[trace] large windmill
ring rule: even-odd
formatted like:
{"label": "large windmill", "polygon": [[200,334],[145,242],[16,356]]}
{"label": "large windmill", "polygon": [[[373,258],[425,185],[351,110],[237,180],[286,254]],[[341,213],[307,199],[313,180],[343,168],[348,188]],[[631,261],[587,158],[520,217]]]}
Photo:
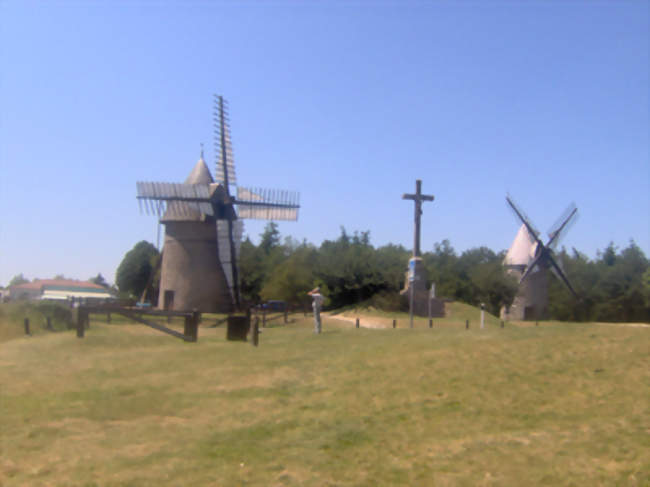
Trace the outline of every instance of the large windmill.
{"label": "large windmill", "polygon": [[[157,307],[170,310],[198,310],[202,312],[227,312],[240,309],[242,303],[239,288],[238,255],[243,229],[241,218],[273,220],[298,220],[299,193],[280,190],[254,189],[237,186],[226,104],[222,96],[214,96],[214,125],[216,164],[214,180],[203,158],[203,153],[184,183],[137,182],[137,198],[147,213],[157,215],[165,226],[165,239],[163,249],[160,290]],[[231,186],[236,187],[236,196],[231,194]]]}
{"label": "large windmill", "polygon": [[577,216],[577,209],[574,203],[569,206],[548,232],[548,240],[545,244],[540,237],[540,233],[532,224],[527,216],[514,202],[508,195],[505,200],[522,224],[504,260],[504,265],[509,273],[519,278],[519,287],[513,303],[510,307],[501,309],[501,318],[506,319],[521,320],[542,319],[548,316],[548,273],[549,269],[564,283],[572,294],[577,297],[576,293],[562,269],[558,264],[554,256],[554,250],[575,220]]}

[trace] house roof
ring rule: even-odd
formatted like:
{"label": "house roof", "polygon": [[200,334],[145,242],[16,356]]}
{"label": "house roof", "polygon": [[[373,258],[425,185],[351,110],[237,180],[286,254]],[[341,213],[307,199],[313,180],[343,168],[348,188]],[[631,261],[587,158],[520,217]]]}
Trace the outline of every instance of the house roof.
{"label": "house roof", "polygon": [[13,286],[11,287],[18,290],[23,289],[39,289],[43,288],[60,289],[64,288],[67,289],[81,289],[88,290],[106,291],[106,288],[97,284],[87,281],[83,281],[68,279],[45,279],[41,280],[36,280],[32,282]]}

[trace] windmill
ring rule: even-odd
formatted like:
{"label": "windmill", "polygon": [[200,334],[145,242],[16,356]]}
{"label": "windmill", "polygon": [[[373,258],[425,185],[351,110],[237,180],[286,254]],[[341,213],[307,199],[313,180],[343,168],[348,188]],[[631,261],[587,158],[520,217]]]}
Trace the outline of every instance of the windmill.
{"label": "windmill", "polygon": [[558,264],[554,256],[554,250],[577,218],[577,207],[573,203],[565,210],[548,232],[548,240],[545,244],[540,237],[540,233],[532,224],[530,220],[525,214],[515,203],[511,197],[507,195],[506,200],[508,205],[522,224],[503,261],[508,273],[519,278],[519,289],[510,310],[505,308],[501,310],[501,317],[518,320],[536,319],[545,318],[547,314],[548,292],[548,273],[549,269],[564,283],[572,294],[577,298],[577,294],[562,269]]}
{"label": "windmill", "polygon": [[[213,179],[203,157],[203,152],[184,183],[137,182],[137,200],[147,213],[157,215],[165,228],[165,238],[162,255],[161,278],[158,307],[169,310],[198,310],[202,312],[227,312],[240,309],[242,302],[239,289],[238,257],[243,228],[242,218],[297,221],[300,195],[295,192],[237,186],[226,103],[222,96],[215,95],[213,116],[216,160],[215,178]],[[231,186],[236,187],[236,197],[231,192]]]}

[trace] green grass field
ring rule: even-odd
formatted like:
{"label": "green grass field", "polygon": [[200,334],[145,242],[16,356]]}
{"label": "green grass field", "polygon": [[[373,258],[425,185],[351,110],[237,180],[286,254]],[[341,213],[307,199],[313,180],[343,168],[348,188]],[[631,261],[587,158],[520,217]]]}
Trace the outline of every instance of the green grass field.
{"label": "green grass field", "polygon": [[[473,319],[470,330],[464,328],[465,315],[479,317],[475,309],[457,307],[450,318],[436,321],[433,330],[421,319],[411,331],[402,314],[398,329],[355,329],[353,323],[325,317],[323,335],[313,335],[311,320],[295,314],[290,325],[264,329],[257,349],[246,343],[226,342],[224,327],[200,329],[198,344],[186,343],[141,325],[117,321],[110,325],[93,320],[84,340],[76,338],[74,331],[44,332],[28,337],[20,336],[20,324],[0,320],[4,341],[0,341],[0,485],[52,486],[273,485],[357,486],[406,485],[650,485],[650,328],[590,324],[542,323],[538,326],[507,325],[503,330],[492,317],[483,331]],[[361,320],[391,319],[389,315],[367,312]]]}

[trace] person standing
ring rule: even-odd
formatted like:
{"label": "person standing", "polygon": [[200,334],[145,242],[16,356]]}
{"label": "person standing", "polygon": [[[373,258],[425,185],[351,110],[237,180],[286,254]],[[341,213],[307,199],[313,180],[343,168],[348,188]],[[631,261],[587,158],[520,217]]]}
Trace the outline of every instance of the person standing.
{"label": "person standing", "polygon": [[312,304],[314,315],[314,333],[320,334],[322,330],[322,326],[320,314],[321,309],[324,299],[319,289],[321,288],[317,287],[308,293],[313,299]]}

